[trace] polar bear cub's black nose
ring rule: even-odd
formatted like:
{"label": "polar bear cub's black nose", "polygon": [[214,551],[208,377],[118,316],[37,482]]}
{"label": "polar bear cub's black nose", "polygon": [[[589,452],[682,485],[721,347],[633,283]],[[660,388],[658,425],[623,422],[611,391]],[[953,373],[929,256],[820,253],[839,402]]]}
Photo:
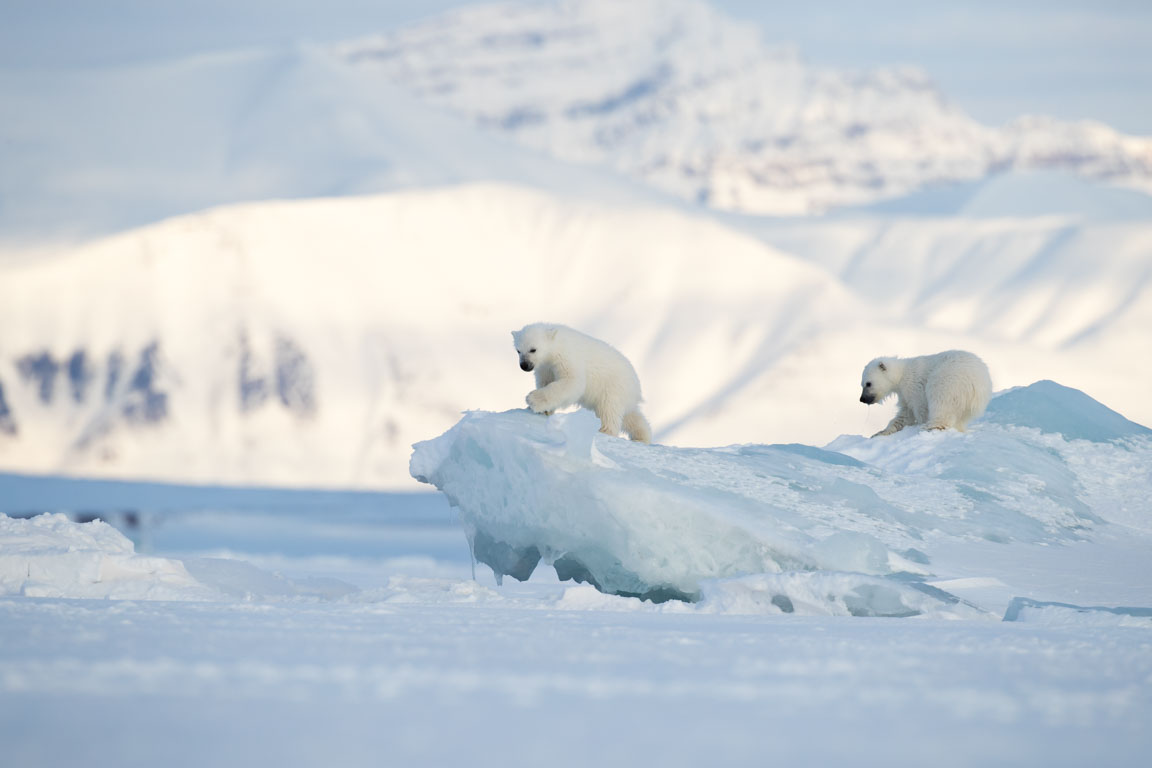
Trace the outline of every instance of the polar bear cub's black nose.
{"label": "polar bear cub's black nose", "polygon": [[860,402],[871,405],[875,402],[875,397],[872,395],[866,393],[861,395]]}
{"label": "polar bear cub's black nose", "polygon": [[524,371],[532,371],[535,365],[530,361],[526,360],[520,360],[520,368]]}

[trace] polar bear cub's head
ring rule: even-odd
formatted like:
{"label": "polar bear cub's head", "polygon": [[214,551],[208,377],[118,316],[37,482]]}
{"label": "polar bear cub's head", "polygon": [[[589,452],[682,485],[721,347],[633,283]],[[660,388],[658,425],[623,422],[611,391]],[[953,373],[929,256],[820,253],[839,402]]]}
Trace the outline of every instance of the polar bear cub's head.
{"label": "polar bear cub's head", "polygon": [[895,358],[877,358],[870,362],[864,369],[861,381],[862,390],[860,401],[869,405],[883,401],[895,391],[899,383],[901,366]]}
{"label": "polar bear cub's head", "polygon": [[555,339],[558,330],[557,326],[540,323],[535,323],[526,326],[519,331],[512,331],[515,347],[519,357],[520,368],[525,371],[532,371],[536,365],[549,359],[551,347]]}

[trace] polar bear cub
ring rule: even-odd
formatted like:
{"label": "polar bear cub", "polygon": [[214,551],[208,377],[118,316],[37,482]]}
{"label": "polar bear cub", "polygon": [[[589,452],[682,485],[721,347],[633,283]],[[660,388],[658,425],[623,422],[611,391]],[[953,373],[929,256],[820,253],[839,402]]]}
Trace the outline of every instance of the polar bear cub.
{"label": "polar bear cub", "polygon": [[623,430],[632,440],[648,443],[651,439],[651,428],[640,410],[641,392],[638,376],[628,359],[609,344],[562,325],[534,323],[512,333],[521,370],[534,371],[537,388],[526,396],[527,404],[534,412],[548,414],[576,403],[595,412],[601,421],[601,432],[615,436]]}
{"label": "polar bear cub", "polygon": [[873,437],[892,434],[907,426],[923,424],[926,429],[937,430],[952,428],[963,431],[969,422],[983,413],[991,397],[992,385],[988,368],[980,358],[970,352],[952,350],[930,355],[910,358],[882,357],[872,361],[864,368],[860,401],[869,405],[882,401],[894,393],[898,396],[898,411],[890,423]]}

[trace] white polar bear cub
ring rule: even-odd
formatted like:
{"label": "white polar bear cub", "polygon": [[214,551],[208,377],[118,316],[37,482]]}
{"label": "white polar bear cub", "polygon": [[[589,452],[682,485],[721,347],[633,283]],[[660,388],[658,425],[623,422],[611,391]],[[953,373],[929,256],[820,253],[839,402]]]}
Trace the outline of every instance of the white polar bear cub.
{"label": "white polar bear cub", "polygon": [[650,426],[639,408],[641,393],[639,379],[631,363],[616,349],[604,342],[562,325],[534,323],[512,333],[521,369],[525,371],[534,371],[537,388],[526,396],[527,404],[534,412],[548,414],[573,404],[578,404],[595,412],[601,421],[601,432],[615,436],[624,430],[632,440],[648,443],[651,439]]}
{"label": "white polar bear cub", "polygon": [[910,358],[884,357],[871,361],[863,371],[861,402],[870,405],[884,400],[895,392],[898,397],[898,412],[886,427],[871,437],[893,434],[906,426],[924,424],[926,429],[937,430],[953,428],[963,432],[968,422],[983,413],[991,397],[992,385],[988,368],[980,358],[966,351],[952,350],[930,355]]}

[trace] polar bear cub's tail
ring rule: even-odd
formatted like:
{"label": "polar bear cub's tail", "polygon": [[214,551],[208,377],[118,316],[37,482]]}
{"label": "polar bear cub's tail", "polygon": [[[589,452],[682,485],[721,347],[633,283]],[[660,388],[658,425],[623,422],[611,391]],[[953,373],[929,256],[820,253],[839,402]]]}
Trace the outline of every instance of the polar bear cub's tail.
{"label": "polar bear cub's tail", "polygon": [[651,443],[651,428],[646,418],[637,407],[623,416],[622,425],[623,430],[631,440],[646,443]]}

